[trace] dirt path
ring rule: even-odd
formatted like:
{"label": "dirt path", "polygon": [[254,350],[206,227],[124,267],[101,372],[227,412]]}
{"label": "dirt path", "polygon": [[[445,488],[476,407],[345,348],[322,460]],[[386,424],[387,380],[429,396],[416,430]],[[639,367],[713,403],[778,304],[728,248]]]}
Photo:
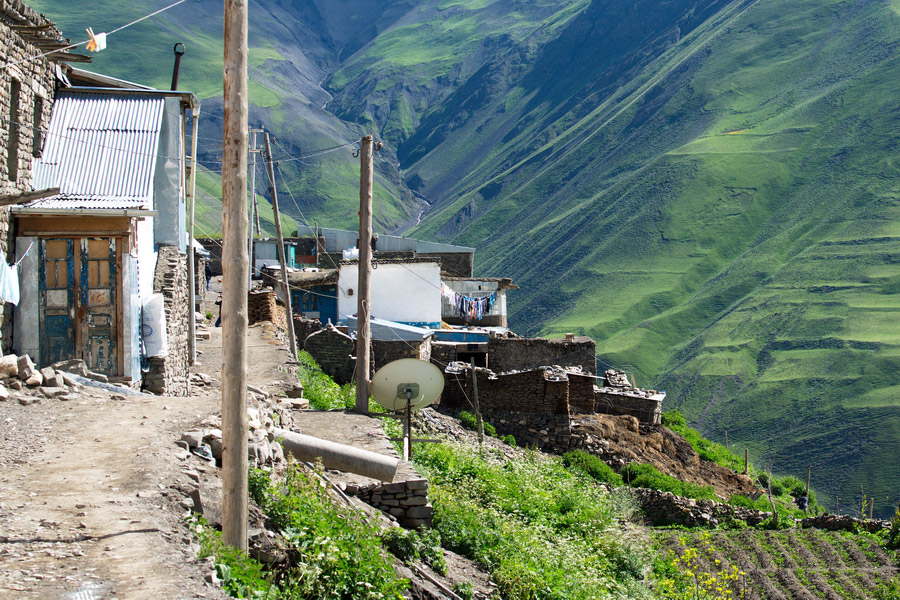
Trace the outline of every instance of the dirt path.
{"label": "dirt path", "polygon": [[[178,398],[116,394],[84,387],[76,401],[45,400],[25,407],[14,401],[0,402],[0,554],[0,598],[92,600],[110,598],[158,599],[226,597],[220,590],[204,581],[211,571],[210,562],[196,560],[197,547],[183,520],[189,513],[188,494],[197,471],[208,468],[208,464],[176,447],[180,435],[220,409],[221,397],[216,385],[204,389],[201,396]],[[281,370],[288,354],[264,327],[251,328],[247,336],[251,355],[250,384],[268,390],[291,378]],[[211,340],[200,343],[199,370],[218,379],[221,366],[220,330],[212,330]]]}

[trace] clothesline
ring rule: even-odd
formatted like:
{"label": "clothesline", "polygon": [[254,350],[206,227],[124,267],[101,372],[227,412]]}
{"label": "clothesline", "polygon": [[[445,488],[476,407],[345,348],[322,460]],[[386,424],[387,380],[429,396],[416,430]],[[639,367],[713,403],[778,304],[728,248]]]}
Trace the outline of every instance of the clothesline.
{"label": "clothesline", "polygon": [[456,307],[460,317],[470,320],[481,320],[485,314],[489,313],[493,308],[497,299],[497,292],[495,291],[486,296],[478,297],[472,297],[457,293],[445,284],[441,282],[441,293],[452,305]]}

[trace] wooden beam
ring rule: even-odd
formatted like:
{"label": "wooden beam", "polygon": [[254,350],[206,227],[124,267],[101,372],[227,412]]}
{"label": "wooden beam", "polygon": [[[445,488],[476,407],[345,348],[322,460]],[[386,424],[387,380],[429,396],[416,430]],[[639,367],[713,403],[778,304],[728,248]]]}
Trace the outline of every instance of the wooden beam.
{"label": "wooden beam", "polygon": [[38,190],[31,192],[26,192],[21,194],[0,196],[0,206],[5,206],[21,204],[32,201],[54,196],[60,194],[60,188],[46,188],[48,189]]}

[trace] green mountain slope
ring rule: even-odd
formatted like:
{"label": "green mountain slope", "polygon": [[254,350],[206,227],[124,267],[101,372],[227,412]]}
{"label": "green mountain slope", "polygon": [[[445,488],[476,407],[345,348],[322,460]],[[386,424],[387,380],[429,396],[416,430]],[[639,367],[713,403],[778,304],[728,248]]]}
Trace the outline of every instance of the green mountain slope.
{"label": "green mountain slope", "polygon": [[[465,102],[447,102],[440,123],[461,125],[441,138],[411,138],[400,154],[417,160],[408,170],[411,182],[437,205],[415,233],[477,246],[482,270],[514,276],[519,283],[511,319],[515,329],[550,335],[572,330],[598,338],[601,361],[637,372],[638,382],[662,388],[709,436],[738,442],[777,470],[800,473],[809,465],[824,492],[852,499],[863,492],[878,499],[884,515],[895,505],[900,468],[891,458],[900,426],[898,357],[897,172],[894,157],[898,104],[890,87],[897,77],[898,16],[890,3],[760,2],[668,3],[676,18],[658,25],[636,18],[632,39],[652,42],[619,49],[618,61],[579,86],[562,78],[550,88],[524,85],[566,57],[603,45],[605,16],[616,9],[632,11],[621,2],[594,2],[569,28],[596,32],[596,45],[563,31],[530,66],[529,75],[497,87],[495,74],[523,67],[508,60],[493,66],[468,96],[484,95],[467,119],[453,119]],[[462,152],[479,130],[493,143]]]}

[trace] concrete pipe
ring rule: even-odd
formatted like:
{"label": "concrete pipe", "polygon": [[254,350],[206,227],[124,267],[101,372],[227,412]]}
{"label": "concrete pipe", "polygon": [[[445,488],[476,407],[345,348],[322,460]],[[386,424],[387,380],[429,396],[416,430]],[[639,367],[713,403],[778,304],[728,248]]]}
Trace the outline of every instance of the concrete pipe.
{"label": "concrete pipe", "polygon": [[320,459],[325,468],[349,472],[387,482],[392,481],[398,467],[399,459],[387,456],[350,446],[274,427],[272,432],[281,443],[285,451],[300,461],[313,462]]}

